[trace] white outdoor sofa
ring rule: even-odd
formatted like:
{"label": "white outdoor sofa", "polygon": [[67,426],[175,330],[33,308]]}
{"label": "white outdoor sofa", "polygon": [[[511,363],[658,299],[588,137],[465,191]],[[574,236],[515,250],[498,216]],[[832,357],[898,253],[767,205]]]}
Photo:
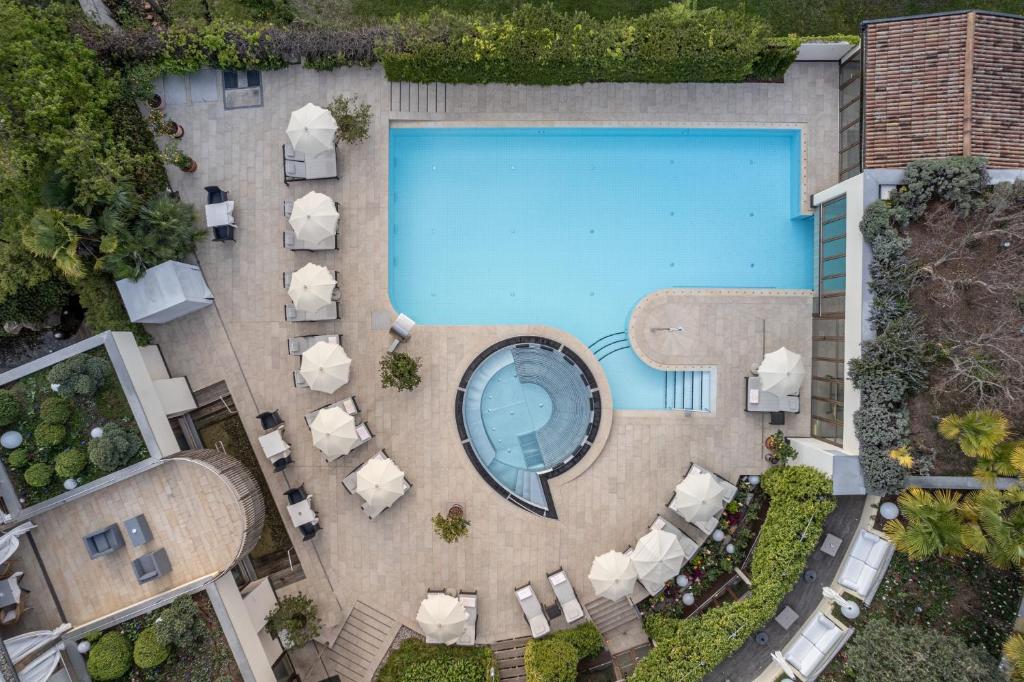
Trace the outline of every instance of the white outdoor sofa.
{"label": "white outdoor sofa", "polygon": [[860,529],[840,569],[837,580],[841,586],[862,600],[866,605],[870,605],[892,558],[894,547],[890,541],[867,529]]}
{"label": "white outdoor sofa", "polygon": [[539,638],[550,633],[551,629],[549,622],[531,584],[527,584],[515,589],[516,597],[524,614],[525,619],[530,626],[532,638]]}
{"label": "white outdoor sofa", "polygon": [[854,633],[854,629],[841,626],[823,613],[818,612],[808,620],[794,639],[790,641],[783,651],[783,655],[787,663],[792,666],[800,678],[806,682],[813,682]]}

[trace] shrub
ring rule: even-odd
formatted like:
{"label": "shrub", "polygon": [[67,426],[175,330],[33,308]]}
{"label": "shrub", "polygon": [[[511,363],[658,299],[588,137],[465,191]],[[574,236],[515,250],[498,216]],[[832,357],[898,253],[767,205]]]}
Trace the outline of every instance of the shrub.
{"label": "shrub", "polygon": [[154,634],[164,646],[180,649],[187,649],[203,639],[206,631],[199,607],[191,596],[186,595],[177,598],[170,604],[159,612],[158,617],[152,626]]}
{"label": "shrub", "polygon": [[0,324],[9,321],[19,323],[37,324],[42,322],[48,317],[50,313],[60,309],[67,300],[68,288],[64,282],[58,279],[49,279],[35,285],[19,288],[0,302]]}
{"label": "shrub", "polygon": [[140,437],[134,432],[129,430],[114,422],[103,425],[103,435],[99,438],[92,439],[88,445],[88,453],[89,459],[100,471],[109,472],[117,470],[125,466],[139,451],[142,445]]}
{"label": "shrub", "polygon": [[322,624],[315,603],[308,597],[301,592],[295,595],[290,595],[280,599],[278,606],[266,616],[266,629],[274,636],[281,638],[282,633],[286,633],[283,640],[291,644],[290,648],[300,648],[320,634]]}
{"label": "shrub", "polygon": [[44,400],[40,405],[39,416],[42,422],[50,424],[64,424],[70,419],[72,412],[72,404],[65,398],[58,396],[54,396]]}
{"label": "shrub", "polygon": [[20,448],[7,455],[7,462],[9,467],[16,470],[24,468],[30,463],[28,451],[24,448]]}
{"label": "shrub", "polygon": [[24,472],[24,478],[27,484],[35,488],[41,488],[47,486],[52,479],[53,469],[50,465],[42,462],[38,462],[30,465]]}
{"label": "shrub", "polygon": [[88,354],[81,354],[64,361],[51,368],[47,375],[48,382],[52,384],[58,384],[60,394],[64,396],[91,396],[102,387],[112,373],[112,368],[108,360]]}
{"label": "shrub", "polygon": [[128,331],[133,333],[139,345],[146,345],[152,340],[141,324],[131,323],[115,285],[109,276],[102,274],[90,274],[75,283],[75,288],[81,304],[85,311],[85,323],[92,332],[97,333],[108,330],[115,331]]}
{"label": "shrub", "polygon": [[169,650],[158,637],[153,627],[147,627],[140,632],[134,646],[133,659],[136,665],[141,669],[145,670],[156,667],[166,661],[170,654]]}
{"label": "shrub", "polygon": [[34,439],[37,446],[41,448],[51,448],[60,445],[64,440],[66,436],[66,431],[64,426],[60,424],[41,423],[36,429],[34,433]]}
{"label": "shrub", "polygon": [[578,659],[576,650],[569,642],[559,639],[549,638],[540,640],[532,639],[527,643],[524,654],[524,664],[527,682],[575,682]]}
{"label": "shrub", "polygon": [[132,661],[132,652],[128,641],[120,632],[111,631],[104,634],[89,652],[87,663],[87,670],[91,678],[97,682],[107,682],[120,679],[128,672]]}
{"label": "shrub", "polygon": [[62,479],[69,479],[78,476],[84,469],[88,461],[86,454],[80,450],[75,448],[71,448],[58,454],[55,461],[54,469],[58,477]]}
{"label": "shrub", "polygon": [[341,142],[356,143],[365,139],[369,133],[369,127],[372,120],[371,108],[368,104],[358,102],[358,98],[348,98],[344,96],[337,96],[328,107],[338,126],[335,135],[335,143]]}
{"label": "shrub", "polygon": [[420,384],[421,378],[418,371],[419,367],[418,360],[403,352],[389,352],[380,360],[380,374],[383,388],[395,387],[400,391],[413,389]]}
{"label": "shrub", "polygon": [[483,682],[488,679],[487,672],[478,662],[468,659],[431,659],[413,664],[404,670],[399,678],[401,682],[447,682]]}
{"label": "shrub", "polygon": [[470,523],[468,519],[461,515],[456,516],[449,514],[446,516],[439,513],[432,518],[432,522],[435,533],[448,544],[456,542],[462,537],[468,534]]}
{"label": "shrub", "polygon": [[685,620],[676,619],[657,614],[646,617],[645,628],[658,645],[640,662],[630,679],[639,682],[697,682],[737,649],[775,615],[783,599],[793,588],[805,568],[807,559],[816,546],[825,520],[835,507],[830,478],[807,466],[772,467],[762,478],[763,489],[770,498],[770,504],[753,557],[749,575],[753,584],[747,599],[727,603]]}
{"label": "shrub", "polygon": [[16,422],[20,417],[22,413],[22,408],[18,399],[11,391],[4,389],[0,389],[0,427],[6,427]]}
{"label": "shrub", "polygon": [[604,649],[604,642],[602,636],[593,623],[587,622],[574,628],[557,632],[550,638],[566,641],[574,647],[580,660],[596,655]]}

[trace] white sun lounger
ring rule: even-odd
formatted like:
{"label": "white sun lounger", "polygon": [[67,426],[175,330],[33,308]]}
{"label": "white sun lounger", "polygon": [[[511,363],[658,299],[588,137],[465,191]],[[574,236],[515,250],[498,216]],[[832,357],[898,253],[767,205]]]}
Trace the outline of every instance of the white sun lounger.
{"label": "white sun lounger", "polygon": [[465,592],[459,591],[457,598],[458,600],[466,610],[468,617],[463,634],[457,641],[456,644],[464,646],[474,646],[476,643],[476,628],[478,615],[477,608],[477,592]]}
{"label": "white sun lounger", "polygon": [[567,623],[572,623],[584,617],[584,611],[577,598],[574,590],[564,569],[561,569],[547,576],[550,584],[554,592]]}
{"label": "white sun lounger", "polygon": [[525,620],[527,621],[531,629],[532,637],[537,638],[547,635],[551,631],[549,622],[537,597],[530,583],[515,590],[516,596],[524,615]]}

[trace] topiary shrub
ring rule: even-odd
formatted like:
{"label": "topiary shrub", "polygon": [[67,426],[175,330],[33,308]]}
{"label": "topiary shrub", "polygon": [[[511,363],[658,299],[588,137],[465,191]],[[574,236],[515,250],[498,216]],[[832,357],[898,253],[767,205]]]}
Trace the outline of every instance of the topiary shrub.
{"label": "topiary shrub", "polygon": [[108,360],[91,355],[83,354],[71,358],[56,365],[49,370],[47,378],[50,384],[58,384],[60,394],[66,396],[91,396],[102,387],[112,372],[112,367]]}
{"label": "topiary shrub", "polygon": [[41,448],[50,448],[58,446],[63,443],[66,437],[66,431],[64,426],[60,424],[43,423],[38,426],[34,433],[34,439],[37,446]]}
{"label": "topiary shrub", "polygon": [[286,648],[300,648],[320,634],[322,624],[315,603],[307,596],[300,592],[295,595],[289,595],[279,600],[278,606],[269,613],[266,618],[266,627],[269,632],[280,639],[283,635],[282,644],[286,641],[292,646]]}
{"label": "topiary shrub", "polygon": [[41,488],[47,486],[52,479],[53,469],[50,465],[42,462],[38,462],[29,466],[24,473],[24,478],[27,484],[35,488]]}
{"label": "topiary shrub", "polygon": [[171,653],[158,636],[152,626],[141,631],[134,645],[133,658],[136,666],[144,670],[154,668],[165,662]]}
{"label": "topiary shrub", "polygon": [[538,640],[532,639],[527,643],[524,654],[524,664],[527,682],[575,682],[577,665],[579,660],[576,649],[568,642],[561,639],[549,638]]}
{"label": "topiary shrub", "polygon": [[164,646],[185,649],[194,645],[204,637],[206,630],[199,607],[191,596],[186,595],[177,598],[169,605],[160,611],[157,618],[152,627],[155,634]]}
{"label": "topiary shrub", "polygon": [[25,468],[30,462],[28,451],[24,448],[20,448],[13,451],[7,455],[7,463],[10,468],[17,470]]}
{"label": "topiary shrub", "polygon": [[139,451],[142,446],[142,442],[139,436],[135,433],[114,422],[103,425],[103,435],[90,441],[88,445],[88,456],[93,465],[102,471],[109,472],[117,470],[125,466]]}
{"label": "topiary shrub", "polygon": [[88,461],[87,454],[76,448],[71,448],[60,453],[56,458],[54,466],[54,470],[59,477],[63,479],[69,479],[78,476],[84,469]]}
{"label": "topiary shrub", "polygon": [[42,422],[50,424],[64,424],[71,418],[73,406],[68,399],[58,396],[54,396],[46,399],[40,404],[39,415]]}
{"label": "topiary shrub", "polygon": [[87,672],[95,682],[108,682],[119,679],[125,675],[131,667],[132,653],[128,640],[120,632],[111,631],[102,635],[89,652],[87,662]]}
{"label": "topiary shrub", "polygon": [[22,408],[20,402],[15,395],[11,391],[4,389],[0,389],[0,427],[8,426],[16,422],[20,417],[22,413]]}

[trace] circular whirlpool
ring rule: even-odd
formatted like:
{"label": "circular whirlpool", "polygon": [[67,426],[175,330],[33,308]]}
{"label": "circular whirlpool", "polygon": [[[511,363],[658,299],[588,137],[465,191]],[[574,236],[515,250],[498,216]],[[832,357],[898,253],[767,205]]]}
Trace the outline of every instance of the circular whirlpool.
{"label": "circular whirlpool", "polygon": [[587,453],[598,431],[600,420],[600,395],[593,375],[581,358],[562,344],[542,337],[514,337],[493,345],[478,356],[463,375],[456,398],[456,417],[462,443],[474,466],[495,490],[511,501],[535,513],[550,517],[556,517],[546,479],[568,469]]}

